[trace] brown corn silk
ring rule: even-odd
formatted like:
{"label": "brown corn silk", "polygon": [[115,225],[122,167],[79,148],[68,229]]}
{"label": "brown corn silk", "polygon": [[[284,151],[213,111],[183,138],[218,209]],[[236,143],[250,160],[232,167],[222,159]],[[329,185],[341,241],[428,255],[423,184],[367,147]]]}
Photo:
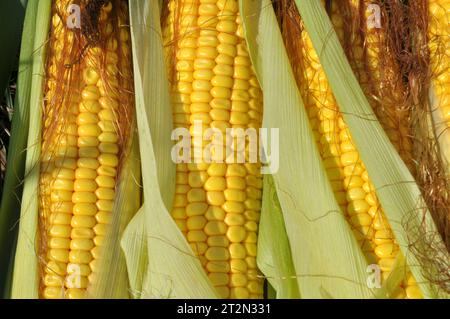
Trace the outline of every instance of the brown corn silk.
{"label": "brown corn silk", "polygon": [[[261,127],[262,117],[262,95],[252,67],[243,33],[237,0],[173,0],[165,2],[162,24],[168,71],[171,82],[171,94],[174,128],[187,128],[193,137],[191,160],[197,151],[203,151],[210,140],[194,130],[194,121],[202,121],[202,129],[214,128],[225,134],[226,128],[257,129]],[[246,163],[230,163],[225,157],[225,147],[222,155],[212,150],[212,162],[205,161],[177,164],[176,191],[172,212],[172,216],[202,264],[219,296],[223,298],[261,298],[263,294],[263,281],[256,265],[258,222],[261,206],[262,177],[260,171],[261,163],[249,163],[248,159],[250,155],[247,144],[245,152]]]}
{"label": "brown corn silk", "polygon": [[[430,57],[431,87],[434,91],[436,103],[432,110],[436,115],[433,119],[435,127],[435,133],[438,140],[447,139],[441,145],[440,153],[450,154],[450,137],[449,133],[450,129],[450,1],[446,0],[442,1],[430,0],[428,4],[428,45]],[[450,247],[450,158],[446,157],[441,165],[446,167],[442,171],[446,172],[445,182],[441,182],[443,189],[438,192],[443,193],[447,199],[446,203],[440,198],[440,206],[444,208],[443,212],[437,214],[439,219],[438,223],[448,250]],[[447,149],[443,150],[444,146]]]}
{"label": "brown corn silk", "polygon": [[[321,66],[318,53],[314,49],[311,41],[303,25],[294,1],[290,0],[275,1],[275,6],[289,57],[302,96],[327,174],[331,183],[336,199],[348,221],[355,236],[368,262],[380,266],[382,283],[389,277],[399,253],[399,248],[390,227],[364,165],[354,144],[350,133],[343,119],[324,72]],[[378,53],[379,43],[373,40],[375,48],[371,48],[369,41],[366,48],[356,46],[350,53],[354,56],[353,66],[358,72],[360,82],[367,84],[369,77],[368,73],[376,69],[376,55],[372,55],[369,59],[363,51],[371,49]],[[371,102],[381,109],[376,115],[389,117],[384,122],[387,127],[394,124],[399,125],[401,116],[391,109],[380,107],[378,94],[382,94],[382,77],[379,71],[374,74],[370,84],[365,86],[366,94],[372,94]],[[421,298],[422,295],[410,271],[406,270],[402,283],[387,297],[396,298]],[[344,27],[347,23],[345,16],[339,12],[337,3],[327,1],[327,7],[341,44],[351,40],[352,35],[346,34]],[[409,145],[407,139],[400,136],[392,129],[390,137],[393,142],[397,140]],[[403,143],[399,150],[409,150],[402,155],[409,157],[410,146],[405,147]],[[360,30],[355,25],[353,30]],[[353,35],[355,40],[359,35]],[[371,64],[370,69],[366,64]]]}
{"label": "brown corn silk", "polygon": [[[46,70],[46,77],[42,116],[42,141],[41,170],[39,186],[39,232],[40,298],[83,298],[87,296],[86,290],[98,270],[98,262],[112,216],[117,178],[128,148],[134,112],[133,85],[127,1],[54,0],[52,7],[52,16]],[[73,4],[81,6],[81,28],[70,28],[68,6]]]}
{"label": "brown corn silk", "polygon": [[339,34],[339,38],[354,72],[377,117],[389,138],[412,173],[415,174],[415,165],[413,160],[412,145],[411,121],[407,101],[406,90],[395,54],[390,41],[392,40],[388,33],[391,29],[391,23],[386,3],[381,1],[359,0],[349,0],[341,1],[331,0],[331,8],[330,17]]}
{"label": "brown corn silk", "polygon": [[[401,71],[408,84],[408,101],[411,111],[414,139],[414,156],[417,163],[417,178],[426,202],[441,236],[446,245],[448,251],[450,247],[450,188],[448,155],[450,151],[448,138],[448,115],[450,107],[449,78],[450,60],[449,56],[450,30],[450,1],[420,0],[404,3],[394,0],[389,0],[389,4],[392,9],[393,20],[399,21],[396,32],[390,32],[401,39],[396,41],[397,46],[398,58],[401,62]],[[411,249],[423,265],[430,265],[424,274],[429,280],[438,284],[444,291],[449,292],[450,272],[450,260],[438,253],[442,249],[434,240],[438,234],[430,233],[418,227],[409,230]]]}

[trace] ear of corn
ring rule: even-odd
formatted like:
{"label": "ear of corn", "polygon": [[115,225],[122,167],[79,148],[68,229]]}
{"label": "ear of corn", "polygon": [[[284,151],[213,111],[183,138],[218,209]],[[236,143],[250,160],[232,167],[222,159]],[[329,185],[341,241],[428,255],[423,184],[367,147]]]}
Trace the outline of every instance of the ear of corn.
{"label": "ear of corn", "polygon": [[[21,227],[14,281],[13,294],[21,295],[23,276],[20,259],[24,254],[35,254],[37,258],[37,273],[29,273],[37,278],[38,294],[44,298],[83,298],[95,275],[100,272],[99,262],[102,248],[106,243],[113,214],[119,177],[128,157],[130,128],[133,122],[133,86],[131,68],[131,55],[128,29],[119,26],[126,25],[127,15],[126,3],[117,0],[99,8],[99,21],[91,21],[91,29],[81,29],[82,37],[77,39],[65,20],[68,16],[66,9],[70,2],[65,0],[53,2],[49,46],[47,54],[45,92],[42,100],[38,90],[40,82],[36,81],[35,96],[30,97],[36,102],[36,117],[34,130],[30,129],[29,146],[34,156],[29,158],[30,175],[26,180],[25,188],[34,186],[39,190],[37,194],[24,193],[32,198],[29,206],[23,206],[21,223],[29,223],[27,227]],[[94,3],[82,4],[86,20],[90,14],[90,6]],[[48,7],[42,7],[42,11],[48,13]]]}
{"label": "ear of corn", "polygon": [[[270,1],[204,0],[130,1],[130,22],[126,0],[109,0],[100,9],[98,34],[95,24],[74,33],[65,27],[67,0],[30,0],[29,11],[36,19],[29,18],[25,28],[33,34],[33,43],[24,54],[33,61],[22,80],[21,99],[30,115],[19,237],[15,256],[12,297],[19,298],[174,298],[262,298],[263,277],[268,280],[268,298],[325,298],[448,297],[434,281],[438,261],[425,265],[408,246],[412,240],[420,247],[427,247],[420,235],[437,232],[411,173],[408,141],[399,125],[403,115],[380,108],[377,101],[363,97],[371,92],[383,96],[383,77],[378,73],[382,30],[367,35],[365,62],[360,59],[361,41],[353,49],[355,72],[366,63],[373,81],[368,84],[360,73],[361,90],[338,42],[344,40],[343,22],[334,0],[329,8],[337,37],[319,0],[296,1],[306,27],[297,40],[302,42],[300,63],[291,67]],[[173,163],[171,156],[171,128],[187,128],[194,136],[192,151],[205,151],[209,140],[194,130],[194,120],[203,120],[203,128],[275,128],[280,128],[280,168],[274,175],[260,176],[261,163],[234,164],[214,149],[212,158],[225,163]],[[446,77],[437,71],[429,96],[436,109],[432,115],[446,160]],[[430,14],[436,22],[429,25],[430,37],[446,32],[441,6],[430,0]],[[382,269],[383,284],[380,290],[369,288],[369,263],[375,263]],[[437,260],[450,260],[438,235],[432,242]],[[430,40],[431,70],[444,68],[434,56],[443,49]],[[169,13],[160,27],[160,10],[168,2]],[[2,202],[0,213],[4,214],[11,201]],[[82,0],[81,7],[100,3]],[[22,152],[20,137],[14,154]],[[137,100],[135,121],[133,95]],[[252,153],[246,148],[246,160]],[[352,5],[359,1],[347,0]]]}
{"label": "ear of corn", "polygon": [[[428,297],[436,296],[440,293],[434,283],[428,281],[424,271],[428,270],[429,265],[423,265],[414,255],[409,253],[408,243],[410,239],[407,237],[408,231],[407,227],[424,231],[437,232],[429,212],[414,214],[410,213],[418,210],[417,204],[423,201],[420,192],[411,175],[392,148],[388,142],[378,122],[365,120],[352,114],[364,114],[365,118],[373,113],[356,81],[340,47],[337,36],[333,34],[325,41],[320,35],[331,29],[331,24],[320,5],[320,1],[314,1],[310,3],[301,5],[296,0],[297,6],[316,51],[321,52],[320,60],[343,115],[344,120],[348,125],[356,146],[366,167],[383,208],[404,256],[405,256],[414,276],[417,280],[422,293]],[[446,258],[447,253],[440,238],[437,237],[434,243],[435,247],[442,247],[438,251]],[[370,156],[369,145],[373,152],[383,155],[383,163],[379,163],[379,159]],[[314,22],[320,12],[323,17],[322,23]],[[395,172],[391,171],[393,167],[397,168]],[[411,181],[406,186],[405,181]],[[353,92],[350,96],[347,92]],[[424,224],[423,217],[426,221]]]}
{"label": "ear of corn", "polygon": [[[225,135],[227,129],[260,129],[262,117],[262,100],[260,88],[253,72],[242,30],[237,0],[168,0],[168,13],[164,35],[168,53],[169,74],[173,74],[172,97],[174,127],[184,127],[192,133],[193,139],[191,163],[178,164],[177,169],[177,183],[172,215],[208,274],[209,278],[222,298],[262,298],[263,284],[256,265],[258,224],[261,205],[262,189],[261,164],[249,162],[250,154],[246,145],[246,164],[232,163],[237,151],[232,149],[232,157],[212,151],[212,161],[193,162],[197,152],[203,153],[209,139],[196,131],[195,122],[200,121],[203,129],[213,128]],[[224,153],[228,151],[225,140],[212,140],[212,143],[222,143]]]}
{"label": "ear of corn", "polygon": [[[324,73],[310,39],[305,30],[302,30],[301,39],[296,44],[286,43],[291,47],[296,45],[301,60],[297,73],[297,79],[304,97],[312,126],[330,180],[333,185],[336,198],[348,220],[363,251],[369,263],[377,263],[382,272],[383,281],[390,276],[398,255],[398,246],[392,233],[367,172],[360,158],[348,129],[343,120]],[[365,68],[370,70],[368,77],[373,77],[370,84],[362,82],[368,92],[372,90],[378,95],[383,93],[382,76],[392,77],[389,67],[383,76],[379,71],[380,65],[381,41],[384,41],[382,29],[369,30],[367,36],[371,39],[366,42],[367,56],[367,64],[363,62],[362,47],[357,45],[359,39],[356,33],[349,36],[356,39],[354,62],[360,69],[360,74],[365,75]],[[379,110],[381,106],[377,105],[377,100],[373,101],[379,117],[392,141],[399,149],[403,151],[402,155],[411,160],[411,146],[409,140],[402,140],[401,131],[392,126],[401,124],[396,110],[398,103],[386,107],[389,111]],[[405,279],[405,283],[395,291],[394,298],[416,298],[420,296],[418,288],[413,279]],[[331,18],[340,41],[344,43],[345,32],[342,17],[337,10],[337,3],[332,1]],[[355,8],[356,12],[360,13],[359,8]],[[410,146],[404,150],[405,144]],[[401,97],[402,92],[396,93]],[[413,276],[406,274],[408,278]],[[357,20],[357,16],[352,18]]]}
{"label": "ear of corn", "polygon": [[[263,123],[264,128],[280,128],[280,147],[279,151],[280,165],[278,172],[272,175],[283,215],[287,235],[291,249],[296,281],[302,298],[367,298],[374,295],[366,285],[366,270],[368,265],[333,195],[332,185],[328,181],[308,120],[307,114],[293,76],[274,13],[269,0],[257,2],[241,1],[241,10],[249,51],[264,93],[265,113]],[[271,253],[273,245],[260,245],[260,251],[266,250],[276,258],[281,254]],[[279,278],[272,278],[280,283],[286,282]],[[325,255],[328,261],[322,260]]]}
{"label": "ear of corn", "polygon": [[[296,75],[310,120],[327,174],[331,182],[335,196],[369,264],[376,264],[381,268],[383,282],[389,277],[399,252],[399,248],[385,215],[383,209],[378,200],[377,194],[349,130],[343,118],[321,65],[318,55],[314,49],[308,34],[303,28],[295,49],[300,60],[300,66]],[[414,284],[405,286],[406,292],[403,288],[395,290],[394,298],[402,298],[406,296],[413,298],[421,297],[415,284],[413,278],[407,282]],[[338,36],[344,34],[343,24],[337,22],[338,18],[334,9],[335,30]],[[292,48],[292,42],[286,44]],[[372,49],[371,44],[367,44],[368,48]],[[374,58],[371,63],[378,63]]]}

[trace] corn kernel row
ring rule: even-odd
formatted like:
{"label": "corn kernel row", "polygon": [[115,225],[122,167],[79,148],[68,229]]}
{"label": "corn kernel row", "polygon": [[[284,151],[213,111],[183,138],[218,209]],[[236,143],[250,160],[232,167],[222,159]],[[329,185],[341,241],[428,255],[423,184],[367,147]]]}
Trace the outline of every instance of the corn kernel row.
{"label": "corn kernel row", "polygon": [[[87,45],[85,52],[82,52],[83,58],[79,59],[70,50],[76,47],[74,31],[65,27],[66,8],[70,3],[66,0],[55,1],[53,12],[44,114],[40,192],[40,214],[44,228],[41,238],[46,254],[41,296],[45,298],[85,298],[88,284],[92,282],[93,276],[97,271],[100,248],[104,244],[108,226],[111,222],[117,174],[123,142],[120,137],[121,129],[126,131],[128,127],[123,120],[118,120],[119,112],[126,118],[129,111],[120,110],[119,104],[126,109],[132,105],[127,97],[132,91],[132,81],[130,64],[125,60],[130,58],[129,34],[127,29],[121,28],[117,34],[114,33],[114,24],[123,25],[126,20],[126,5],[120,2],[109,2],[101,8],[98,24],[101,39],[105,42]],[[120,89],[126,89],[128,93],[120,95]],[[60,80],[63,73],[64,81]]]}
{"label": "corn kernel row", "polygon": [[[262,101],[261,92],[253,72],[243,36],[237,0],[182,0],[169,2],[169,12],[164,33],[166,44],[176,46],[175,79],[172,88],[172,98],[174,126],[188,128],[193,138],[191,155],[202,153],[204,148],[209,142],[202,133],[196,130],[195,121],[201,121],[201,129],[216,128],[224,134],[228,128],[259,128],[262,120]],[[259,163],[235,164],[226,159],[226,152],[231,148],[224,145],[222,154],[213,150],[211,156],[212,162],[177,164],[176,191],[172,215],[204,267],[219,295],[224,298],[262,298],[262,283],[256,266],[257,238],[262,182]],[[220,140],[213,139],[212,144],[217,145]],[[180,38],[173,41],[176,33]],[[249,157],[247,149],[245,156]]]}

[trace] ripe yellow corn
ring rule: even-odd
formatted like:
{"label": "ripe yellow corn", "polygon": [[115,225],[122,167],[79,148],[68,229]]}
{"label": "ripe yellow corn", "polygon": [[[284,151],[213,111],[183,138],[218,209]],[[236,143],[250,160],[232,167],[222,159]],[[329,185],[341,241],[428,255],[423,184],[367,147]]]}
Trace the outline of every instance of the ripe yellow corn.
{"label": "ripe yellow corn", "polygon": [[[237,0],[171,0],[168,4],[169,12],[165,22],[164,35],[169,72],[173,81],[172,90],[173,120],[174,126],[188,128],[193,135],[192,152],[203,151],[208,141],[194,130],[194,121],[201,120],[203,129],[215,128],[225,133],[227,128],[260,128],[262,118],[262,98],[260,89],[251,64],[243,34]],[[225,158],[225,153],[212,153],[212,163],[205,162],[181,164],[177,165],[176,192],[172,213],[173,217],[195,252],[220,296],[224,298],[262,298],[263,284],[256,266],[257,247],[256,243],[261,197],[262,179],[260,173],[260,163],[233,164]]]}
{"label": "ripe yellow corn", "polygon": [[[368,262],[379,266],[384,280],[392,270],[393,262],[399,252],[399,248],[376,195],[376,191],[372,183],[347,126],[344,121],[325,74],[308,33],[300,26],[288,25],[285,30],[285,42],[292,61],[298,61],[297,65],[293,67],[322,159],[337,201],[345,215],[360,246]],[[333,2],[331,9],[332,17],[338,37],[343,41],[344,34],[342,17],[337,14],[337,3]],[[395,297],[403,298],[407,295],[405,290],[417,292],[418,288],[412,278],[407,285],[403,285],[394,293]],[[286,41],[286,39],[296,37],[288,34],[294,30],[301,30],[296,41]],[[408,297],[418,297],[421,295],[409,293]],[[284,8],[290,8],[287,4]],[[301,23],[298,19],[297,23]]]}
{"label": "ripe yellow corn", "polygon": [[[49,50],[47,60],[47,70],[42,137],[42,154],[39,199],[40,248],[42,256],[41,298],[83,298],[97,268],[100,249],[104,244],[107,230],[112,218],[117,174],[130,125],[133,104],[132,95],[131,57],[128,28],[122,26],[127,25],[127,8],[124,1],[111,1],[100,8],[99,21],[92,21],[92,25],[98,25],[99,40],[88,39],[96,30],[82,29],[81,41],[75,37],[75,31],[66,26],[67,8],[72,2],[67,0],[58,0],[53,3]],[[87,10],[86,2],[82,2],[82,13]]]}

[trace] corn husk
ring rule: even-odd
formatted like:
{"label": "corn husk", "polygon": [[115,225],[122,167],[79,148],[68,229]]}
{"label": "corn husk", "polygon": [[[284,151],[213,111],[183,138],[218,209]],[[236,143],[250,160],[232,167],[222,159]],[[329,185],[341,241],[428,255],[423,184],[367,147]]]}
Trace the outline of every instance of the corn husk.
{"label": "corn husk", "polygon": [[160,4],[155,1],[146,2],[138,1],[130,1],[130,11],[133,46],[136,106],[142,169],[144,205],[128,226],[122,239],[121,245],[125,251],[133,297],[138,298],[215,298],[216,294],[198,260],[170,215],[175,183],[175,165],[170,156],[173,143],[170,139],[172,128],[171,108],[169,100],[168,82],[165,68],[160,25]]}
{"label": "corn husk", "polygon": [[445,172],[447,179],[450,179],[450,130],[448,129],[442,113],[442,104],[436,96],[435,89],[432,85],[429,91],[429,98],[432,112],[431,113],[433,121],[436,137],[439,145],[439,149]]}
{"label": "corn husk", "polygon": [[300,298],[300,294],[296,277],[294,265],[292,259],[289,241],[286,232],[283,216],[274,183],[272,175],[265,175],[263,183],[263,195],[258,238],[258,251],[257,262],[261,271],[271,286],[268,296],[270,298],[289,299]]}
{"label": "corn husk", "polygon": [[[15,241],[17,237],[17,232],[16,223],[19,218],[20,212],[20,200],[22,192],[22,181],[24,176],[25,160],[26,153],[22,151],[26,148],[28,131],[29,113],[28,105],[30,100],[31,87],[32,67],[33,61],[38,58],[34,54],[35,50],[39,48],[35,45],[35,41],[37,18],[36,12],[38,7],[38,1],[30,1],[26,11],[25,23],[23,27],[22,43],[19,60],[19,67],[17,83],[17,87],[11,131],[15,133],[11,135],[8,151],[7,166],[0,206],[0,258],[4,263],[1,268],[0,287],[0,292],[3,293],[5,298],[10,296],[11,275],[14,256]],[[9,266],[7,262],[9,259]]]}
{"label": "corn husk", "polygon": [[[240,6],[247,41],[251,57],[264,94],[264,128],[279,128],[279,170],[272,175],[283,215],[286,231],[290,246],[297,284],[302,298],[368,298],[375,294],[366,286],[366,273],[367,263],[335,199],[316,146],[305,109],[293,75],[278,27],[277,21],[269,0],[265,1],[241,1]],[[271,250],[271,247],[260,242],[259,253],[264,254],[266,249]],[[282,254],[278,254],[279,264],[283,263]],[[264,145],[267,151],[271,148]],[[258,265],[264,269],[264,265]]]}
{"label": "corn husk", "polygon": [[[25,102],[28,108],[29,120],[25,167],[25,178],[20,211],[19,233],[15,257],[11,294],[11,298],[37,298],[39,282],[38,277],[37,229],[38,219],[38,200],[39,160],[40,156],[41,108],[43,82],[46,48],[46,43],[49,27],[51,8],[51,0],[33,0],[28,3],[26,18],[26,23],[33,24],[34,38],[31,71],[28,75],[31,88],[29,101]],[[16,152],[22,152],[21,145],[17,145]],[[24,90],[18,94],[28,94]]]}

